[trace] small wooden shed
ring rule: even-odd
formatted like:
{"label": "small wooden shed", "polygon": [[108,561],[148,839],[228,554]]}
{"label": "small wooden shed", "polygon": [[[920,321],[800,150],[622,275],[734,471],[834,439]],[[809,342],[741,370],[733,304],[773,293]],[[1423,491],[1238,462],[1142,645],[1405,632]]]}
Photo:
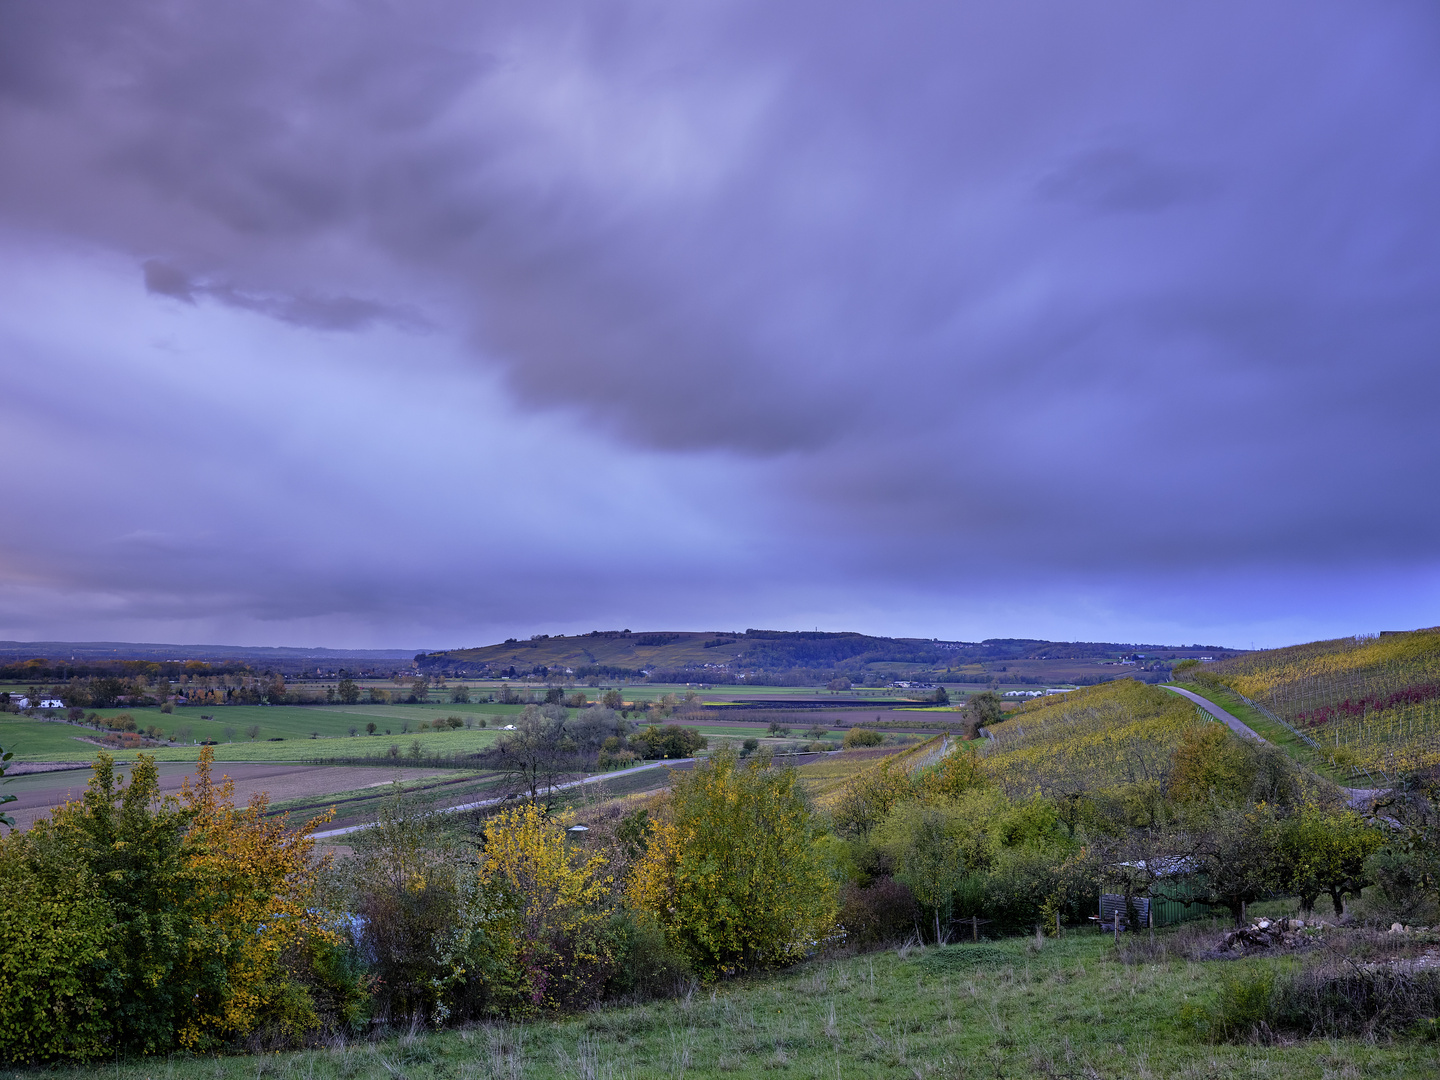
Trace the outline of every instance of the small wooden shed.
{"label": "small wooden shed", "polygon": [[1117,877],[1138,871],[1153,882],[1150,890],[1155,895],[1144,895],[1101,892],[1098,905],[1098,922],[1103,930],[1113,927],[1118,913],[1120,929],[1158,928],[1210,915],[1223,909],[1195,899],[1200,881],[1189,860],[1173,857],[1158,861],[1152,868],[1143,861],[1116,864]]}

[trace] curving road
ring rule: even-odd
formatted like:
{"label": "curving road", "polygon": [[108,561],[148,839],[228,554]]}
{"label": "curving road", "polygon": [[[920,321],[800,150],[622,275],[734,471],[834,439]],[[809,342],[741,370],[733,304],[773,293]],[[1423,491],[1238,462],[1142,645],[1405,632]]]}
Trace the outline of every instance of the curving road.
{"label": "curving road", "polygon": [[[1219,706],[1192,692],[1172,685],[1161,684],[1163,689],[1182,695],[1231,728],[1236,734],[1263,744],[1267,741],[1233,715]],[[1347,795],[1347,800],[1353,808],[1364,809],[1370,806],[1378,796],[1388,793],[1389,789],[1379,788],[1356,788],[1340,787]]]}
{"label": "curving road", "polygon": [[1219,706],[1192,692],[1172,685],[1162,684],[1162,688],[1186,697],[1229,727],[1237,734],[1263,744],[1267,741],[1237,718]]}
{"label": "curving road", "polygon": [[[551,786],[546,791],[551,793],[613,778],[662,767],[678,768],[693,765],[697,758],[661,760],[625,769],[590,776],[577,780]],[[507,795],[441,808],[436,813],[456,813],[498,804],[515,799],[515,795]],[[323,839],[346,835],[374,827],[375,823],[370,822],[313,833],[314,839]]]}

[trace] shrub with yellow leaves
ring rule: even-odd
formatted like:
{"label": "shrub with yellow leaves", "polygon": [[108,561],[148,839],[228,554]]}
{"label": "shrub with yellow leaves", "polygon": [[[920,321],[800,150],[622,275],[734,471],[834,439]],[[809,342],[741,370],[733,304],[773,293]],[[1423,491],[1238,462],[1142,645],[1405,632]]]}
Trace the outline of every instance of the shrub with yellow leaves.
{"label": "shrub with yellow leaves", "polygon": [[201,751],[195,784],[183,783],[180,805],[189,822],[182,850],[188,909],[213,939],[206,962],[223,968],[224,978],[195,996],[189,1017],[181,1024],[177,1038],[186,1049],[202,1046],[264,1026],[289,1039],[320,1025],[309,998],[292,980],[285,959],[311,939],[334,939],[326,918],[315,907],[316,873],[329,863],[329,855],[315,862],[312,832],[333,817],[333,809],[294,829],[286,816],[268,817],[268,797],[261,791],[242,809],[235,808],[233,782],[226,776],[218,785],[212,780],[213,751],[207,746]]}
{"label": "shrub with yellow leaves", "polygon": [[628,885],[632,903],[656,916],[674,944],[704,977],[793,961],[832,930],[837,904],[837,884],[829,874],[830,857],[817,845],[811,813],[796,783],[794,769],[775,767],[768,753],[741,762],[733,750],[724,749],[689,772],[675,772],[672,790],[658,805],[648,845]]}
{"label": "shrub with yellow leaves", "polygon": [[491,921],[503,923],[507,933],[491,937],[504,954],[497,956],[494,1002],[512,1014],[588,1003],[599,997],[616,961],[608,932],[613,882],[603,855],[589,853],[568,830],[575,820],[570,813],[552,815],[536,802],[495,814],[484,826],[484,852],[479,872],[483,905]]}
{"label": "shrub with yellow leaves", "polygon": [[161,798],[156,762],[141,754],[127,783],[117,780],[112,759],[101,754],[83,797],[0,844],[0,878],[22,887],[5,893],[24,900],[21,920],[0,920],[0,955],[30,960],[0,972],[0,1056],[13,1061],[209,1047],[268,1026],[291,1036],[316,1022],[308,996],[291,975],[285,954],[307,936],[328,933],[311,909],[314,872],[310,834],[317,822],[292,830],[283,819],[268,819],[263,797],[237,811],[231,786],[210,781],[211,751],[202,753],[199,783],[177,798]]}

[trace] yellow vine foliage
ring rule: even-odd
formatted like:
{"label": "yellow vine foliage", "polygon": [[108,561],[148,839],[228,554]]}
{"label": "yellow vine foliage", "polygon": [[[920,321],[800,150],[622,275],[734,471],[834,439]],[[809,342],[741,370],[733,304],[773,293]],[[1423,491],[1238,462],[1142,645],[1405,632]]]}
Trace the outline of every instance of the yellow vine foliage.
{"label": "yellow vine foliage", "polygon": [[1264,706],[1317,742],[1321,752],[1336,766],[1393,776],[1440,765],[1440,630],[1432,629],[1372,638],[1346,638],[1258,652],[1219,663],[1199,675],[1200,681],[1221,683]]}
{"label": "yellow vine foliage", "polygon": [[1037,699],[988,729],[991,735],[979,751],[988,774],[1012,799],[1041,794],[1053,796],[1158,781],[1166,774],[1173,754],[1191,729],[1213,722],[1187,700],[1167,691],[1128,678],[1048,699]]}
{"label": "yellow vine foliage", "polygon": [[1263,651],[1223,661],[1207,670],[1251,699],[1281,703],[1280,714],[1291,701],[1303,706],[1312,698],[1356,696],[1369,692],[1440,680],[1440,630],[1434,629],[1374,638],[1347,638]]}
{"label": "yellow vine foliage", "polygon": [[[192,817],[184,844],[184,877],[190,891],[185,904],[211,931],[208,948],[218,948],[226,973],[224,996],[194,1002],[194,1012],[178,1031],[180,1045],[193,1048],[223,1036],[252,1030],[261,1014],[285,988],[283,953],[307,937],[334,937],[314,905],[316,873],[331,857],[317,863],[313,856],[313,830],[333,817],[333,810],[297,828],[288,827],[288,815],[267,818],[268,801],[262,792],[253,797],[244,809],[234,807],[233,781],[226,777],[217,785],[212,779],[213,751],[208,746],[202,749],[195,783],[182,786],[181,805]],[[281,1018],[281,1026],[314,1019],[303,1015]]]}

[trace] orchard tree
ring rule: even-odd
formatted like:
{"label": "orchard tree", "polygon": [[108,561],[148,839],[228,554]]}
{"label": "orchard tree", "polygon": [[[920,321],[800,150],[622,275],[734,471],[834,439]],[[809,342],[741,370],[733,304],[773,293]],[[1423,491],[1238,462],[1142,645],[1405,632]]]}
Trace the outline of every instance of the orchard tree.
{"label": "orchard tree", "polygon": [[1310,804],[1288,818],[1279,826],[1278,837],[1282,881],[1285,892],[1300,897],[1304,911],[1311,911],[1322,892],[1330,897],[1336,916],[1343,915],[1343,899],[1346,893],[1358,896],[1363,888],[1374,882],[1366,869],[1366,861],[1385,843],[1385,835],[1353,810],[1326,810]]}
{"label": "orchard tree", "polygon": [[482,766],[501,773],[514,789],[525,792],[532,802],[551,799],[551,789],[578,765],[577,748],[566,729],[566,712],[562,706],[548,705],[543,708],[528,704],[515,722],[516,731],[506,733],[490,748],[480,755]]}

